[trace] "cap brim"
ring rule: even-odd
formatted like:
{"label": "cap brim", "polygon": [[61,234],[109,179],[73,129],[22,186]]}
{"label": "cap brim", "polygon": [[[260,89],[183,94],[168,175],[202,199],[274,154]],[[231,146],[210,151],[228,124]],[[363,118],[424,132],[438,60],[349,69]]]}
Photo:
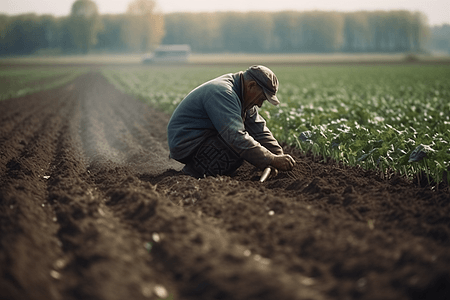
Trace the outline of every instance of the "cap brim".
{"label": "cap brim", "polygon": [[266,96],[267,102],[268,100],[271,104],[275,105],[279,105],[280,103],[280,102],[274,93],[272,96],[268,91],[264,89],[264,92]]}

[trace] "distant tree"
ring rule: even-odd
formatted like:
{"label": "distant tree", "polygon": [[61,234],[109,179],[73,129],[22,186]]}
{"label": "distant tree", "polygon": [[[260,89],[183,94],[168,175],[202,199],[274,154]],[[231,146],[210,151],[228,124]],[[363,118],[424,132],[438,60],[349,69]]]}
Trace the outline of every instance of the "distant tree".
{"label": "distant tree", "polygon": [[60,22],[60,47],[64,53],[74,53],[80,50],[78,48],[74,41],[74,38],[71,33],[71,22],[70,17],[71,16],[63,18]]}
{"label": "distant tree", "polygon": [[196,37],[197,44],[200,52],[204,52],[219,51],[223,49],[223,43],[222,38],[220,34],[220,20],[215,13],[201,13],[197,16],[194,16],[194,19],[196,19],[196,23],[200,29],[199,33]]}
{"label": "distant tree", "polygon": [[278,52],[285,52],[290,53],[299,51],[301,42],[301,33],[299,29],[299,25],[301,13],[297,12],[289,11],[274,13],[273,20],[274,23],[273,28],[273,43],[272,50]]}
{"label": "distant tree", "polygon": [[14,54],[25,55],[34,53],[37,50],[45,46],[45,41],[43,29],[40,25],[40,21],[38,16],[34,14],[25,14],[12,17],[5,25],[7,26],[3,30],[1,41],[1,54]]}
{"label": "distant tree", "polygon": [[220,19],[221,27],[221,34],[225,51],[234,52],[265,52],[270,51],[272,41],[273,23],[273,19],[269,13],[257,13],[253,12],[245,13],[232,12],[218,15]]}
{"label": "distant tree", "polygon": [[75,45],[83,53],[88,53],[92,46],[97,43],[97,36],[100,31],[104,29],[100,19],[97,6],[92,0],[78,0],[73,3],[70,16],[68,22],[68,30]]}
{"label": "distant tree", "polygon": [[[429,28],[427,17],[423,13],[419,12],[415,12],[412,16],[411,26],[412,30],[411,32],[412,38],[412,50],[418,52],[425,51],[426,45],[430,41],[432,36],[430,26]],[[450,40],[450,29],[446,35],[449,42]],[[450,53],[450,43],[447,51]],[[450,28],[450,25],[447,24],[447,28]]]}
{"label": "distant tree", "polygon": [[274,41],[273,34],[274,29],[273,18],[271,13],[263,12],[250,12],[245,14],[245,22],[243,25],[243,30],[246,34],[244,48],[245,52],[268,52],[270,51]]}
{"label": "distant tree", "polygon": [[135,0],[129,4],[126,15],[127,19],[123,32],[123,36],[127,43],[130,49],[134,51],[145,52],[149,51],[157,47],[161,41],[164,35],[164,18],[162,13],[158,12],[156,1],[152,0]]}
{"label": "distant tree", "polygon": [[51,15],[44,15],[40,17],[39,25],[42,29],[42,48],[60,48],[61,41],[62,37],[61,24],[62,26],[61,18],[56,18]]}
{"label": "distant tree", "polygon": [[352,13],[348,13],[345,15],[344,30],[344,39],[343,50],[349,52],[362,52],[368,49],[369,45],[370,35],[368,23],[367,14],[363,12],[356,12]]}
{"label": "distant tree", "polygon": [[11,18],[7,15],[3,14],[0,14],[0,39],[5,37],[7,33],[7,29],[8,25],[11,21],[10,20]]}
{"label": "distant tree", "polygon": [[386,36],[388,28],[387,27],[386,17],[387,13],[380,11],[375,12],[370,12],[368,15],[368,20],[370,31],[370,44],[369,51],[382,52],[387,52]]}
{"label": "distant tree", "polygon": [[246,20],[244,13],[233,12],[229,12],[222,15],[221,20],[221,33],[223,41],[225,51],[234,52],[243,52],[248,51],[246,48],[246,39],[247,35],[245,31],[244,25]]}
{"label": "distant tree", "polygon": [[429,41],[428,46],[432,51],[443,52],[450,54],[450,24],[445,24],[438,26],[434,26],[430,29],[431,35],[431,37]]}
{"label": "distant tree", "polygon": [[104,26],[104,30],[97,35],[98,41],[95,47],[96,49],[100,49],[104,51],[115,52],[125,52],[127,49],[127,44],[122,31],[126,24],[127,19],[125,14],[120,14],[116,15],[102,15],[101,18],[102,23]]}
{"label": "distant tree", "polygon": [[221,24],[220,21],[219,13],[172,13],[164,15],[166,34],[163,40],[163,44],[190,44],[192,50],[196,52],[210,52],[219,51],[223,49],[222,37],[220,33]]}
{"label": "distant tree", "polygon": [[6,39],[8,35],[8,28],[11,21],[11,19],[8,15],[2,14],[0,14],[0,55],[6,54],[7,52],[6,43]]}
{"label": "distant tree", "polygon": [[330,12],[315,11],[302,14],[300,21],[300,25],[299,29],[301,33],[301,50],[305,52],[332,52],[340,49],[343,43],[343,36],[344,20],[341,13]]}

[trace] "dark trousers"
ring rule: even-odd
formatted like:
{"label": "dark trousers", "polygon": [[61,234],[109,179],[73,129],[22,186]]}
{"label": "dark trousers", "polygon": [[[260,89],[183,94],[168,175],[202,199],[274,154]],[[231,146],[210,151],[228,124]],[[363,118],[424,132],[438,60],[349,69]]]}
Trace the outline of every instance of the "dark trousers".
{"label": "dark trousers", "polygon": [[188,162],[186,164],[182,171],[187,174],[197,178],[202,178],[205,176],[228,175],[232,174],[235,171],[242,165],[243,159],[232,149],[226,143],[219,135],[207,139],[198,149]]}

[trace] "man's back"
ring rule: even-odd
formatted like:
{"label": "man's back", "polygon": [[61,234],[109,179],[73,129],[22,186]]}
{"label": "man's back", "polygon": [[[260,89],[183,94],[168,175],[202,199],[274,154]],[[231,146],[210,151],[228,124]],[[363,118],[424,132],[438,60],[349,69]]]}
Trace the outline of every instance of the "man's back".
{"label": "man's back", "polygon": [[203,84],[191,91],[175,110],[168,124],[168,142],[172,158],[179,160],[189,156],[201,143],[209,137],[218,133],[222,134],[234,123],[239,122],[233,126],[242,124],[242,119],[241,86],[240,73],[234,74],[227,74],[214,79]]}

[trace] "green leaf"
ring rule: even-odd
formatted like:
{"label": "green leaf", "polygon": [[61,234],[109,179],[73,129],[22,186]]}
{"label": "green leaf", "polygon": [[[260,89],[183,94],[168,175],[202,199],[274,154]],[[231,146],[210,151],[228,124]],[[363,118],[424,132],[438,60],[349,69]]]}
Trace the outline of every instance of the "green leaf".
{"label": "green leaf", "polygon": [[428,153],[431,153],[435,151],[430,146],[421,144],[411,152],[408,162],[410,163],[413,162],[417,162],[427,157]]}

